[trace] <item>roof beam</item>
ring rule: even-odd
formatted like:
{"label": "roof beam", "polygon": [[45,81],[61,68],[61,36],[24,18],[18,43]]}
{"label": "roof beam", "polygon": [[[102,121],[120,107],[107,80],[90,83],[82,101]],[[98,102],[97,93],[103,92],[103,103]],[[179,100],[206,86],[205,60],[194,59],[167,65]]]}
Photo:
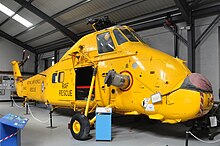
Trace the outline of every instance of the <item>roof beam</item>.
{"label": "roof beam", "polygon": [[38,55],[39,54],[48,52],[57,50],[65,48],[70,47],[74,44],[70,43],[72,42],[68,42],[68,43],[56,45],[55,47],[50,47],[46,49],[41,49],[37,50]]}
{"label": "roof beam", "polygon": [[207,36],[215,27],[217,23],[218,23],[220,19],[220,15],[218,15],[206,29],[197,40],[195,44],[195,50],[196,48]]}
{"label": "roof beam", "polygon": [[[161,17],[163,18],[153,21],[149,21],[151,22],[147,21],[140,24],[135,24],[129,25],[136,31],[141,31],[145,30],[159,27],[163,27],[165,25],[163,25],[165,21],[165,18]],[[176,23],[183,22],[184,20],[181,16],[177,15],[178,16],[173,16],[172,18],[172,22]]]}
{"label": "roof beam", "polygon": [[[35,47],[36,52],[39,54],[52,51],[62,49],[68,47],[72,47],[74,44],[70,42],[70,41],[65,38],[61,38],[63,39],[60,39],[53,41],[49,43],[48,43],[38,46]],[[78,35],[80,38],[87,34],[94,32],[94,31],[95,30],[91,29],[87,31],[85,31],[83,32],[78,34]]]}
{"label": "roof beam", "polygon": [[[148,14],[137,17],[136,16],[134,20],[131,19],[125,20],[118,22],[119,24],[123,24],[131,26],[135,31],[140,31],[159,27],[163,27],[168,11],[171,16],[174,23],[184,22],[184,20],[180,13],[176,10],[172,8],[170,8],[170,11],[168,10],[164,13],[163,14],[159,13],[157,15],[153,15],[153,14],[149,16]],[[61,46],[68,47],[72,46],[71,45],[67,40],[65,46],[65,40],[63,39],[61,40],[57,40],[53,42],[52,41],[49,45],[47,44],[41,45],[36,47],[38,53],[42,53],[62,48]],[[213,15],[218,14],[220,10],[220,5],[218,6],[214,6],[209,8],[205,8],[198,10],[196,10],[192,12],[192,16],[196,18],[201,18]],[[89,33],[90,32],[86,32],[82,34],[85,35]],[[81,36],[80,34],[77,35]],[[53,44],[54,42],[55,46]],[[59,44],[60,42],[60,46]]]}
{"label": "roof beam", "polygon": [[179,10],[178,12],[177,8],[171,7],[169,8],[165,8],[167,9],[157,11],[149,14],[145,14],[140,16],[133,17],[125,20],[119,21],[116,23],[123,25],[137,25],[142,23],[151,22],[158,20],[167,18],[167,14],[171,15],[174,14],[176,15],[174,16],[180,15]]}
{"label": "roof beam", "polygon": [[[135,1],[131,0],[129,1],[119,5],[112,8],[107,9],[102,11],[95,14],[93,14],[84,18],[81,18],[75,21],[65,25],[65,27],[69,28],[70,27],[72,26],[86,21],[86,18],[100,17],[103,16],[108,15],[108,14],[121,9],[137,4],[142,2],[146,0],[137,0]],[[53,30],[49,32],[48,32],[30,40],[25,41],[29,43],[31,42],[40,39],[38,38],[42,38],[54,33],[58,31],[56,30],[57,29]]]}
{"label": "roof beam", "polygon": [[10,41],[23,48],[35,54],[37,53],[33,50],[35,49],[30,46],[26,44],[25,44],[19,40],[2,31],[1,29],[0,32],[0,36]]}
{"label": "roof beam", "polygon": [[174,0],[176,4],[176,5],[179,9],[179,10],[181,13],[185,21],[188,23],[190,22],[190,13],[191,9],[189,9],[189,6],[187,2],[185,1],[187,0]]}
{"label": "roof beam", "polygon": [[171,26],[167,25],[169,24],[164,23],[164,27],[175,35],[187,46],[188,46],[188,43],[186,39],[181,35],[172,29]]}
{"label": "roof beam", "polygon": [[73,42],[76,42],[78,40],[78,36],[74,33],[62,25],[46,14],[34,6],[29,3],[25,0],[14,0],[22,6],[24,7],[44,20],[49,23],[61,32]]}
{"label": "roof beam", "polygon": [[[23,10],[24,7],[20,7],[13,15],[9,17],[0,24],[0,27],[10,20],[10,19],[22,10]],[[35,0],[31,0],[29,1],[27,2],[30,3],[31,3]]]}
{"label": "roof beam", "polygon": [[193,7],[195,9],[208,7],[218,5],[220,2],[219,0],[205,0],[207,1],[202,1]]}
{"label": "roof beam", "polygon": [[[84,1],[80,1],[80,2],[65,9],[61,11],[56,13],[57,14],[52,15],[51,18],[55,18],[70,11],[79,7],[91,1],[89,0],[82,0]],[[36,24],[21,32],[15,35],[14,37],[18,37],[32,30],[45,23],[46,21],[44,21],[44,20]]]}
{"label": "roof beam", "polygon": [[218,15],[220,10],[220,5],[215,5],[217,6],[207,7],[209,8],[204,8],[199,10],[193,11],[192,16],[196,18],[201,18],[210,16],[214,15]]}
{"label": "roof beam", "polygon": [[190,5],[191,9],[198,8],[198,4],[203,0],[194,0],[191,5],[191,7]]}

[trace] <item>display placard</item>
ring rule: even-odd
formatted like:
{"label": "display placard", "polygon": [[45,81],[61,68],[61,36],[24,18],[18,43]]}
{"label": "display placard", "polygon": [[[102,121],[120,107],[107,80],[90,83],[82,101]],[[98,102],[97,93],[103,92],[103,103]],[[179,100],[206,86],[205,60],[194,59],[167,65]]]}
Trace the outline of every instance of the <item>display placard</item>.
{"label": "display placard", "polygon": [[0,95],[5,95],[5,89],[0,89]]}
{"label": "display placard", "polygon": [[22,117],[17,115],[9,114],[6,115],[1,118],[0,119],[0,123],[10,126],[20,129],[23,129],[27,123],[29,119],[27,118]]}

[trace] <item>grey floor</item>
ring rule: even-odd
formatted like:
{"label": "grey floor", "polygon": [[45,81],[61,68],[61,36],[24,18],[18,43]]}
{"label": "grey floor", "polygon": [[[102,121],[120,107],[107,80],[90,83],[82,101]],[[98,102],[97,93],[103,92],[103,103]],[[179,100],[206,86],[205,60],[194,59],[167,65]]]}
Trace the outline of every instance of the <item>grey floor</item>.
{"label": "grey floor", "polygon": [[[95,141],[95,130],[91,130],[90,133],[92,137],[90,140],[84,141],[78,141],[73,139],[68,128],[67,124],[70,120],[73,113],[69,110],[59,110],[53,114],[53,125],[58,127],[54,129],[45,128],[49,126],[49,122],[45,123],[41,123],[37,121],[30,115],[25,115],[25,108],[11,107],[11,103],[7,102],[3,103],[0,103],[0,114],[3,115],[10,113],[18,115],[29,118],[29,122],[23,130],[22,133],[22,146],[72,146],[76,145],[89,146],[109,146],[107,145],[129,146],[185,146],[185,132],[188,128],[181,124],[171,125],[167,124],[163,124],[154,121],[150,121],[145,118],[141,117],[129,117],[114,115],[113,119],[112,136],[113,138],[111,142],[99,141]],[[48,115],[49,111],[44,105],[40,104],[36,106],[30,104],[30,109],[35,117],[43,121],[47,120],[49,117]],[[205,146],[209,145],[214,146],[220,146],[220,142],[213,144],[206,144],[198,141],[190,137],[189,146]],[[214,139],[220,139],[220,136],[218,136]],[[22,103],[18,103],[19,107]],[[207,137],[202,139],[207,140]]]}

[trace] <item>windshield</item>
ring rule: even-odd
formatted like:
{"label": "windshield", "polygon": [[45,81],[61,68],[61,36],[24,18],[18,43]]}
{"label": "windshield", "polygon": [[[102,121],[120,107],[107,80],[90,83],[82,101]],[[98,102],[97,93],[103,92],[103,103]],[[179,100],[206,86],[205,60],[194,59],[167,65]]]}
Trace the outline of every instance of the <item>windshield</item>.
{"label": "windshield", "polygon": [[118,29],[114,29],[113,32],[115,36],[116,40],[119,46],[120,45],[124,43],[129,41],[121,34],[121,33]]}
{"label": "windshield", "polygon": [[134,42],[138,42],[138,41],[135,37],[129,30],[125,29],[120,29],[123,34],[131,41]]}
{"label": "windshield", "polygon": [[131,31],[135,37],[139,39],[140,41],[144,43],[144,42],[140,35],[135,32],[136,31],[131,30]]}
{"label": "windshield", "polygon": [[115,47],[111,36],[109,32],[107,32],[97,35],[98,51],[99,54],[104,53],[110,52],[114,51]]}

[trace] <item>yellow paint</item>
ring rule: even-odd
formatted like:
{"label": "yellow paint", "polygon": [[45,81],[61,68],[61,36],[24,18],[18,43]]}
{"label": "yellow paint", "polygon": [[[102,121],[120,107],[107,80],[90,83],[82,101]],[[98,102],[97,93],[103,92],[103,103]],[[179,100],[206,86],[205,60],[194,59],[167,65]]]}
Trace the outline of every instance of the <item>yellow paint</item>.
{"label": "yellow paint", "polygon": [[159,120],[163,120],[164,116],[160,114],[152,114],[154,115],[149,115],[149,118],[152,119]]}
{"label": "yellow paint", "polygon": [[132,112],[127,112],[123,114],[125,115],[139,115],[141,114],[136,111],[130,111]]}
{"label": "yellow paint", "polygon": [[72,128],[74,132],[74,133],[78,134],[80,131],[81,126],[79,122],[76,120],[75,120],[72,126]]}
{"label": "yellow paint", "polygon": [[[184,61],[180,59],[175,58],[157,50],[140,41],[133,42],[126,38],[126,42],[119,45],[114,35],[113,30],[125,29],[132,30],[126,26],[116,26],[89,34],[85,36],[72,46],[60,60],[58,63],[44,71],[30,78],[26,79],[22,78],[17,61],[12,62],[16,84],[16,89],[19,96],[22,97],[43,102],[47,104],[51,104],[55,108],[61,107],[74,109],[82,112],[86,111],[86,116],[89,110],[94,110],[94,107],[99,106],[105,107],[112,104],[113,112],[124,114],[132,114],[136,115],[140,114],[144,114],[153,119],[157,119],[169,123],[175,123],[197,118],[207,113],[211,108],[214,102],[210,100],[213,94],[207,93],[203,93],[204,97],[204,112],[199,115],[200,103],[200,93],[197,91],[183,89],[179,89],[185,78],[191,74]],[[92,92],[93,84],[91,87],[92,79],[89,81],[87,85],[90,89],[90,96],[86,95],[82,100],[75,96],[81,89],[77,87],[76,82],[77,71],[86,67],[97,68],[97,75],[93,78],[95,85],[93,94]],[[114,86],[107,87],[104,83],[104,80],[108,71],[113,69],[118,73],[121,73],[129,76],[130,80],[129,90],[124,91]],[[97,35],[108,32],[109,32],[112,38],[114,45],[114,51],[100,54],[98,52]],[[162,93],[162,101],[153,104],[150,97],[157,92]],[[64,77],[62,77],[60,83],[58,80],[59,75],[64,73]],[[53,73],[58,75],[53,79],[57,83],[52,83]],[[145,98],[147,102],[146,107],[143,106],[143,101]],[[86,76],[80,79],[80,81],[84,81]],[[89,122],[94,123],[95,117]],[[88,76],[92,74],[92,72],[88,72]]]}

